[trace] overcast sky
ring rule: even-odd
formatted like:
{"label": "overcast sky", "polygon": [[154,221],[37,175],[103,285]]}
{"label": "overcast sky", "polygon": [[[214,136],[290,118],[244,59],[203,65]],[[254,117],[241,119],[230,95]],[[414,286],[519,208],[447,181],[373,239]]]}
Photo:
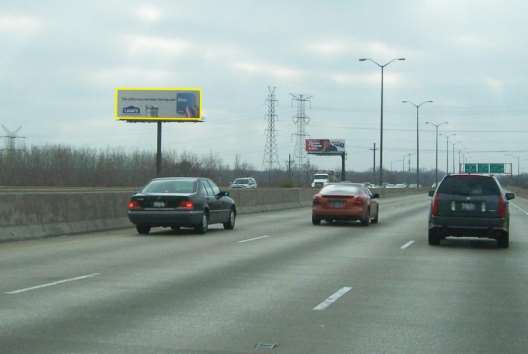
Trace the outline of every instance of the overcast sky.
{"label": "overcast sky", "polygon": [[[506,154],[482,151],[518,151],[521,158],[528,157],[526,116],[528,112],[527,91],[528,28],[526,21],[528,1],[464,1],[460,0],[358,1],[199,1],[22,1],[1,0],[0,7],[0,122],[12,129],[22,125],[21,135],[25,135],[29,146],[49,143],[101,148],[155,149],[155,124],[128,124],[113,120],[113,91],[115,87],[202,87],[206,124],[165,124],[163,148],[178,151],[193,151],[201,154],[216,153],[231,164],[235,154],[259,168],[263,165],[265,97],[268,85],[276,86],[279,102],[278,140],[280,160],[284,162],[293,150],[293,112],[289,92],[313,95],[308,132],[312,138],[341,138],[346,139],[349,169],[364,170],[372,167],[371,144],[379,141],[380,70],[369,62],[357,62],[359,57],[370,57],[382,63],[396,57],[407,57],[406,61],[392,63],[385,71],[385,168],[401,168],[401,157],[416,150],[415,108],[401,103],[402,99],[436,101],[421,109],[422,167],[434,167],[434,135],[425,121],[445,121],[471,159],[487,162],[512,161]],[[338,158],[316,157],[310,160],[319,166],[330,168],[340,166]],[[441,162],[445,165],[445,140],[441,139]]]}

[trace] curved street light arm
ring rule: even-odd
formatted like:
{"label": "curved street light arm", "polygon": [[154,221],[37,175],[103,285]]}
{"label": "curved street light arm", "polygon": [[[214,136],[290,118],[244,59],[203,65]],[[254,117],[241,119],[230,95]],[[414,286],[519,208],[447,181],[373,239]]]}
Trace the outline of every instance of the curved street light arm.
{"label": "curved street light arm", "polygon": [[360,58],[359,61],[369,61],[373,63],[379,67],[382,68],[383,66],[371,58]]}
{"label": "curved street light arm", "polygon": [[424,101],[417,105],[419,107],[420,107],[425,104],[429,103],[433,103],[433,100],[426,100],[428,101]]}
{"label": "curved street light arm", "polygon": [[389,65],[395,61],[403,61],[407,59],[404,58],[394,58],[392,59],[383,65],[377,64],[381,66],[379,67],[385,67]]}

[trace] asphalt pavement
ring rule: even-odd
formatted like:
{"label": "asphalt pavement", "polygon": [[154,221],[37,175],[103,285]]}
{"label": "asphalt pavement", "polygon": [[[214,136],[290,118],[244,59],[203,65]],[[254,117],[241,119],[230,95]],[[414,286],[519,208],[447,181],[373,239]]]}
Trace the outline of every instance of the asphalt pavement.
{"label": "asphalt pavement", "polygon": [[109,232],[0,244],[0,353],[380,353],[525,353],[528,349],[528,234],[528,200],[517,198],[511,208],[511,243],[509,249],[497,249],[494,240],[476,239],[448,239],[435,248],[427,244],[426,229],[429,199],[425,194],[380,200],[380,224],[363,227],[357,224],[333,224],[312,226],[310,208],[297,209],[239,216],[235,231],[226,231],[216,225],[205,235],[196,235],[190,230],[154,229],[150,236],[138,236],[133,228]]}

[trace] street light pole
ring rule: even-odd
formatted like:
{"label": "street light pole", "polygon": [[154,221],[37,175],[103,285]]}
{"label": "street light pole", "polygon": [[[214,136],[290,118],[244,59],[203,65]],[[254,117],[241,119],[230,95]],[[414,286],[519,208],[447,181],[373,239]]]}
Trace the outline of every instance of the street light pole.
{"label": "street light pole", "polygon": [[448,134],[450,133],[443,133],[445,134],[440,134],[446,137],[446,175],[449,175],[449,137],[456,136],[456,133]]}
{"label": "street light pole", "polygon": [[435,142],[435,187],[438,186],[438,135],[439,135],[438,131],[439,127],[445,124],[449,124],[446,121],[441,123],[430,122],[426,122],[426,124],[433,125],[435,128],[436,137]]}
{"label": "street light pole", "polygon": [[461,151],[459,146],[458,155],[458,167],[459,165],[458,171],[460,174],[461,170]]}
{"label": "street light pole", "polygon": [[383,129],[384,97],[383,98],[384,92],[384,69],[394,61],[403,61],[407,59],[403,58],[395,58],[391,60],[384,64],[379,63],[370,58],[360,58],[359,61],[361,62],[365,61],[369,61],[373,63],[379,67],[381,71],[381,92],[380,99],[381,97],[380,108],[380,157],[379,180],[379,184],[382,188],[383,184]]}
{"label": "street light pole", "polygon": [[407,186],[408,188],[410,184],[410,180],[409,180],[411,172],[411,159],[412,153],[409,153],[408,156],[408,173]]}
{"label": "street light pole", "polygon": [[452,145],[452,172],[455,173],[456,173],[455,168],[455,146],[457,143],[458,142],[453,142]]}
{"label": "street light pole", "polygon": [[424,101],[419,104],[415,104],[414,102],[407,100],[403,100],[402,103],[408,103],[412,105],[416,108],[416,180],[417,188],[420,188],[420,182],[419,151],[419,110],[421,106],[427,103],[433,103],[433,101],[431,100]]}

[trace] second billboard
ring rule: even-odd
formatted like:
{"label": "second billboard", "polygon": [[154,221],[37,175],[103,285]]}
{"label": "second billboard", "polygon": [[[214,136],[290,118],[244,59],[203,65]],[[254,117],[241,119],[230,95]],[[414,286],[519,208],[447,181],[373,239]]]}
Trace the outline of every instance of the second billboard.
{"label": "second billboard", "polygon": [[340,155],[345,153],[345,139],[305,139],[305,149],[308,154],[331,155]]}

